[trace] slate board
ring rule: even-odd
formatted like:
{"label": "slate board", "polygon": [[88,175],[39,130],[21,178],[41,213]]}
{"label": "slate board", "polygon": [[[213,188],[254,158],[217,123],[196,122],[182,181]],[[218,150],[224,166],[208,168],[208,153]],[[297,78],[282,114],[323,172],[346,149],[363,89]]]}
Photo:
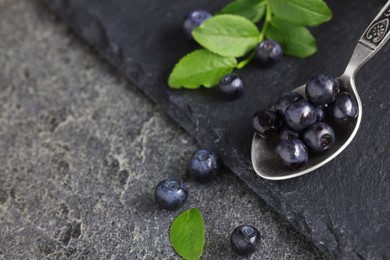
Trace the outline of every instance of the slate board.
{"label": "slate board", "polygon": [[361,0],[327,1],[334,13],[332,21],[312,30],[318,41],[319,53],[309,59],[301,60],[287,57],[273,69],[262,69],[254,63],[241,72],[248,86],[244,97],[234,102],[226,102],[215,89],[192,91],[184,90],[176,91],[168,89],[166,83],[169,72],[178,59],[197,46],[184,38],[181,29],[182,17],[194,8],[203,8],[215,12],[229,1],[215,0],[182,1],[176,0],[159,1],[151,0],[126,1],[122,0],[46,0],[50,7],[62,17],[75,31],[113,64],[195,138],[201,145],[211,147],[218,151],[224,162],[229,167],[256,192],[327,255],[332,258],[355,259],[390,259],[390,182],[388,152],[390,145],[390,96],[389,53],[389,44],[358,73],[357,84],[364,106],[363,123],[353,143],[335,160],[311,174],[291,180],[275,182],[258,178],[252,169],[250,159],[250,146],[253,133],[251,126],[251,115],[256,110],[269,107],[281,93],[303,83],[314,73],[324,72],[339,76],[344,69],[359,37],[386,1],[380,0],[365,1]]}

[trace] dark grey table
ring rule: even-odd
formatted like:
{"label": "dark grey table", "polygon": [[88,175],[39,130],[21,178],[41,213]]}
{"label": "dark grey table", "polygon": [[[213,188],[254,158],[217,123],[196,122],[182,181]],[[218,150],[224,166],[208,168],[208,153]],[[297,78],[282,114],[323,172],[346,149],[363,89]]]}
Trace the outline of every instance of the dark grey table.
{"label": "dark grey table", "polygon": [[205,185],[199,185],[185,178],[184,173],[187,159],[197,146],[193,139],[174,123],[85,44],[81,41],[38,0],[0,0],[0,217],[0,259],[146,259],[178,259],[168,243],[168,227],[178,212],[169,213],[158,209],[152,199],[153,188],[160,180],[170,177],[184,178],[188,184],[191,196],[184,208],[199,207],[204,216],[206,224],[206,242],[203,259],[236,259],[229,246],[228,237],[234,227],[243,223],[253,224],[261,230],[263,241],[260,250],[252,259],[323,259],[322,255],[233,174],[225,173],[215,182]]}
{"label": "dark grey table", "polygon": [[[250,159],[250,146],[253,133],[251,118],[253,111],[271,106],[282,92],[300,85],[315,73],[327,73],[339,76],[344,69],[359,38],[377,13],[387,1],[383,0],[347,0],[343,1],[326,0],[334,12],[333,20],[312,30],[318,41],[318,53],[307,59],[301,60],[285,57],[275,69],[262,70],[255,64],[250,65],[240,72],[247,84],[246,94],[240,99],[230,103],[220,97],[217,89],[204,89],[196,91],[170,90],[166,83],[169,72],[180,57],[197,47],[182,36],[182,18],[190,9],[205,8],[213,12],[219,10],[229,0],[199,0],[195,2],[175,0],[159,2],[152,0],[110,0],[45,0],[58,15],[79,35],[111,63],[194,137],[201,145],[208,146],[217,151],[226,165],[263,199],[330,257],[348,259],[390,259],[389,243],[390,239],[390,189],[390,182],[388,153],[390,142],[387,132],[390,126],[388,103],[390,96],[388,89],[389,75],[388,53],[390,45],[386,45],[379,55],[375,56],[357,75],[356,82],[364,108],[362,124],[354,140],[338,158],[312,173],[295,179],[277,182],[264,180],[254,173]],[[387,33],[390,29],[389,9],[376,24],[379,33]]]}

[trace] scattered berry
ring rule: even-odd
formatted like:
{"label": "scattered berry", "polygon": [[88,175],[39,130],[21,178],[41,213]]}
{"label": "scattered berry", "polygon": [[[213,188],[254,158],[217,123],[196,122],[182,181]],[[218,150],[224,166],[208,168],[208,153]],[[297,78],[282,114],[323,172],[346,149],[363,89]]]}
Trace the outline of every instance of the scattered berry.
{"label": "scattered berry", "polygon": [[188,191],[184,183],[178,180],[174,179],[167,179],[160,182],[155,189],[154,196],[156,202],[163,208],[169,210],[176,210],[183,206],[187,200],[188,196]]}
{"label": "scattered berry", "polygon": [[222,93],[228,97],[234,99],[238,98],[243,95],[244,91],[245,84],[241,77],[240,77],[235,74],[228,74],[222,78],[219,84],[219,88]]}
{"label": "scattered berry", "polygon": [[216,177],[220,173],[221,169],[220,161],[216,153],[206,149],[198,150],[191,156],[188,167],[188,173],[196,180],[200,182],[207,182]]}
{"label": "scattered berry", "polygon": [[308,153],[307,149],[305,145],[301,140],[297,139],[293,139],[291,140],[281,140],[277,146],[276,150],[279,157],[283,163],[285,165],[291,168],[292,169],[297,170],[307,164],[308,160]]}
{"label": "scattered berry", "polygon": [[303,97],[299,94],[295,92],[284,92],[278,99],[274,107],[280,118],[284,118],[284,115],[285,111],[289,105],[299,100],[303,99]]}
{"label": "scattered berry", "polygon": [[302,99],[293,103],[289,106],[288,107],[285,112],[285,119],[288,126],[293,129],[297,131],[301,131],[315,123],[316,121],[317,114],[315,109],[310,103],[305,100]]}
{"label": "scattered berry", "polygon": [[262,110],[255,113],[252,119],[253,128],[264,138],[268,138],[277,133],[279,128],[279,122],[277,114],[273,111],[269,110]]}
{"label": "scattered berry", "polygon": [[256,46],[256,54],[258,58],[258,59],[263,66],[271,66],[275,64],[282,59],[283,52],[281,47],[276,41],[272,40],[264,40]]}
{"label": "scattered berry", "polygon": [[247,225],[242,225],[237,227],[233,230],[233,231],[230,237],[230,240],[232,248],[238,255],[243,256],[248,256],[254,253],[259,247],[261,239],[260,232],[255,227]]}
{"label": "scattered berry", "polygon": [[341,92],[336,95],[336,98],[334,102],[335,103],[330,104],[328,108],[330,117],[336,122],[342,124],[346,123],[351,122],[357,118],[358,114],[358,106],[356,101],[352,95],[350,93],[346,92]]}
{"label": "scattered berry", "polygon": [[305,90],[308,101],[312,102],[314,104],[323,105],[332,103],[335,99],[336,95],[339,91],[339,84],[337,80],[331,76],[326,74],[320,74],[313,77],[307,82]]}
{"label": "scattered berry", "polygon": [[300,134],[296,131],[286,126],[284,127],[283,127],[280,133],[280,139],[283,140],[292,140],[300,137]]}
{"label": "scattered berry", "polygon": [[188,37],[192,38],[192,31],[200,25],[206,20],[213,16],[208,12],[206,10],[202,10],[198,9],[200,10],[195,10],[186,15],[184,19],[184,23],[183,26],[184,30]]}
{"label": "scattered berry", "polygon": [[303,140],[305,144],[315,152],[323,152],[327,150],[334,144],[335,140],[335,135],[333,129],[328,124],[321,122],[320,122],[313,125],[306,130],[303,135]]}

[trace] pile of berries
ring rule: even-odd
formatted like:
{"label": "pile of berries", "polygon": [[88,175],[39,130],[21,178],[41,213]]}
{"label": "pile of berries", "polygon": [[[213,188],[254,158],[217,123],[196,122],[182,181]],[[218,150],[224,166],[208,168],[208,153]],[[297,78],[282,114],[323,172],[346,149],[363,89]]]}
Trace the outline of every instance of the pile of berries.
{"label": "pile of berries", "polygon": [[358,108],[357,103],[353,96],[349,93],[340,91],[339,82],[331,76],[324,74],[320,74],[311,78],[306,84],[305,91],[306,99],[296,92],[286,92],[277,100],[273,110],[262,110],[255,113],[252,120],[253,126],[256,132],[263,138],[269,138],[278,134],[280,139],[276,149],[277,154],[283,164],[296,171],[308,163],[309,156],[309,151],[313,153],[322,153],[330,149],[335,142],[335,134],[330,124],[343,124],[351,122],[357,118],[358,114]]}

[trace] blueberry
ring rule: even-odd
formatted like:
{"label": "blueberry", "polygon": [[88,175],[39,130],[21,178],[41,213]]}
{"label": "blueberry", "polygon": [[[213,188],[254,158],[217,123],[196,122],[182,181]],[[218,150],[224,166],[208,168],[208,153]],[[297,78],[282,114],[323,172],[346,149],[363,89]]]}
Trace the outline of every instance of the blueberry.
{"label": "blueberry", "polygon": [[219,84],[219,88],[222,93],[228,97],[232,99],[234,99],[238,98],[243,95],[244,91],[245,84],[241,77],[240,77],[235,74],[228,74],[222,78]]}
{"label": "blueberry", "polygon": [[215,152],[205,149],[200,149],[195,152],[190,159],[188,167],[188,173],[196,180],[200,182],[207,182],[216,177],[221,171],[221,167],[219,158]]}
{"label": "blueberry", "polygon": [[333,129],[328,124],[321,122],[320,122],[313,125],[306,130],[303,135],[303,140],[305,144],[315,152],[323,152],[327,150],[334,144],[335,140],[335,135]]}
{"label": "blueberry", "polygon": [[192,38],[192,31],[200,25],[206,20],[213,16],[207,11],[198,9],[200,10],[195,10],[186,15],[184,19],[184,23],[183,26],[184,30],[188,37]]}
{"label": "blueberry", "polygon": [[336,95],[335,103],[330,104],[328,108],[330,117],[336,122],[342,124],[346,123],[351,122],[357,118],[358,114],[358,106],[356,101],[352,95],[350,93],[346,92],[341,92]]}
{"label": "blueberry", "polygon": [[321,74],[314,76],[307,82],[305,90],[306,95],[308,100],[314,104],[323,105],[332,103],[335,99],[336,95],[339,91],[339,84],[337,80],[331,76],[326,74]]}
{"label": "blueberry", "polygon": [[277,133],[279,128],[279,122],[277,114],[273,111],[269,110],[261,110],[257,112],[253,116],[252,120],[252,124],[255,131],[259,133],[263,138],[268,138]]}
{"label": "blueberry", "polygon": [[278,99],[274,107],[280,118],[283,118],[284,116],[285,111],[289,105],[299,100],[303,99],[303,97],[299,94],[295,92],[284,92]]}
{"label": "blueberry", "polygon": [[283,52],[281,47],[276,41],[272,40],[264,40],[256,46],[256,54],[258,58],[258,59],[263,66],[270,66],[275,64],[282,59]]}
{"label": "blueberry", "polygon": [[326,108],[324,105],[317,105],[316,107],[315,105],[316,113],[316,120],[317,122],[324,121],[326,118],[326,113],[327,115]]}
{"label": "blueberry", "polygon": [[293,103],[289,106],[287,108],[285,112],[285,120],[288,126],[293,129],[297,131],[301,131],[315,123],[317,115],[316,110],[310,103],[305,100],[302,99]]}
{"label": "blueberry", "polygon": [[155,189],[154,196],[156,202],[163,208],[169,210],[176,210],[183,206],[187,200],[188,196],[188,191],[184,183],[179,180],[173,179],[167,179],[160,182]]}
{"label": "blueberry", "polygon": [[291,168],[292,169],[297,170],[307,164],[308,160],[308,153],[307,149],[305,145],[301,140],[297,139],[293,139],[291,140],[281,140],[278,144],[276,150],[279,157],[283,163],[285,165]]}
{"label": "blueberry", "polygon": [[237,227],[233,230],[233,231],[230,237],[230,240],[232,248],[238,255],[243,256],[248,256],[254,253],[259,247],[261,239],[260,232],[255,227],[248,225],[242,225]]}
{"label": "blueberry", "polygon": [[280,134],[280,139],[285,140],[290,140],[298,138],[300,138],[300,134],[296,131],[286,126],[284,126],[281,131]]}

